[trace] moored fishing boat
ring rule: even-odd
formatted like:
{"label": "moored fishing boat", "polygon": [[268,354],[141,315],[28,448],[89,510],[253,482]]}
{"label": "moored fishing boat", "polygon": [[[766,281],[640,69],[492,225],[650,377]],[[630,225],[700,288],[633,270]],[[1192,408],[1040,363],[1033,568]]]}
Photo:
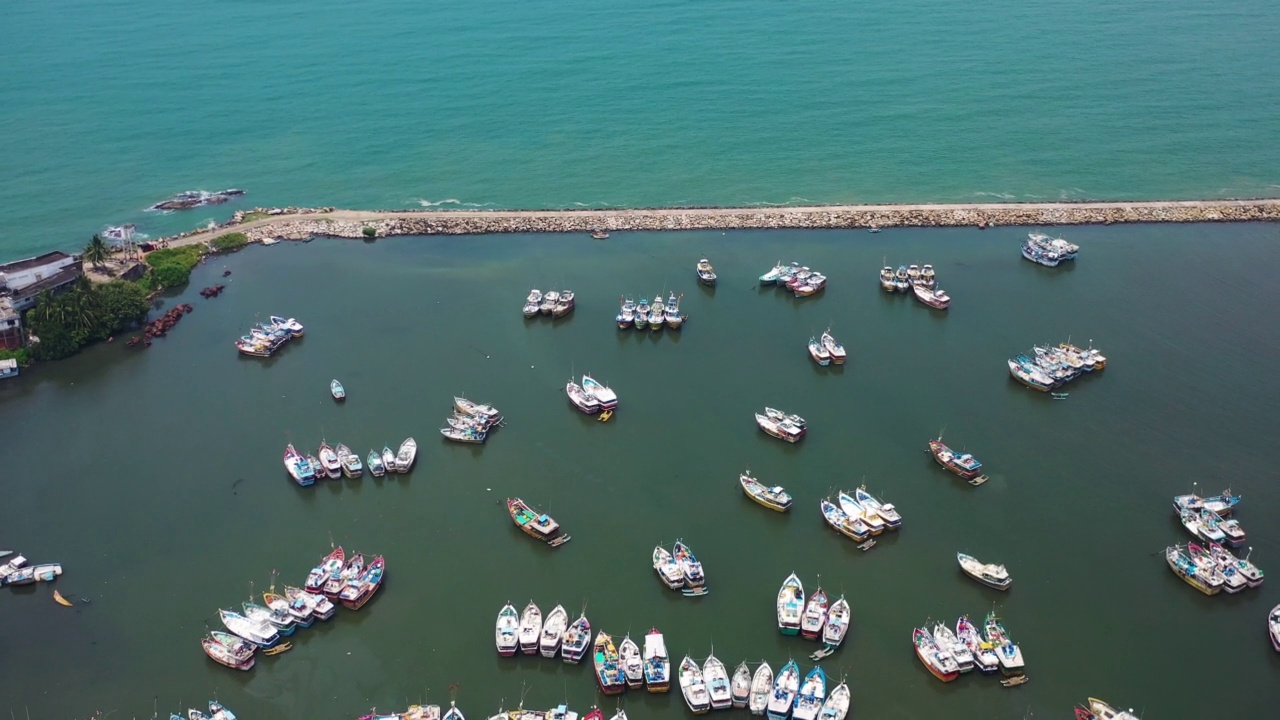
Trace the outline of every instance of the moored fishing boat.
{"label": "moored fishing boat", "polygon": [[696,271],[698,281],[704,285],[709,286],[715,286],[717,280],[717,276],[711,264],[707,258],[702,258],[697,262]]}
{"label": "moored fishing boat", "polygon": [[366,464],[371,474],[375,477],[383,477],[386,473],[386,468],[383,462],[381,454],[376,450],[371,450],[368,455],[366,460]]}
{"label": "moored fishing boat", "polygon": [[292,444],[288,444],[283,455],[283,462],[291,478],[300,486],[309,486],[315,483],[316,471],[307,459],[297,452]]}
{"label": "moored fishing boat", "polygon": [[345,562],[344,549],[340,546],[335,548],[309,573],[304,585],[307,593],[324,593],[326,583],[330,580],[339,577]]}
{"label": "moored fishing boat", "polygon": [[458,411],[466,415],[481,416],[487,419],[493,424],[501,423],[502,417],[498,409],[488,404],[476,403],[460,396],[453,397],[454,405]]}
{"label": "moored fishing boat", "polygon": [[1022,674],[1025,666],[1023,655],[1019,646],[1013,643],[1007,631],[993,610],[987,614],[983,630],[985,640],[994,647],[999,661],[1001,673],[1007,676]]}
{"label": "moored fishing boat", "polygon": [[1007,361],[1011,376],[1016,380],[1029,388],[1042,392],[1048,392],[1058,385],[1053,379],[1038,370],[1029,369],[1014,360]]}
{"label": "moored fishing boat", "polygon": [[936,678],[944,682],[954,681],[959,675],[959,668],[954,658],[947,652],[941,649],[931,634],[925,628],[914,628],[912,638],[918,659]]}
{"label": "moored fishing boat", "polygon": [[884,266],[880,272],[880,283],[883,291],[892,293],[897,291],[894,270],[888,266]]}
{"label": "moored fishing boat", "polygon": [[817,716],[821,709],[826,697],[827,679],[824,671],[816,665],[806,676],[798,691],[792,714],[793,720],[816,720]]}
{"label": "moored fishing boat", "polygon": [[654,548],[652,557],[653,567],[660,579],[669,589],[678,590],[684,587],[685,581],[683,570],[672,554],[660,545]]}
{"label": "moored fishing boat", "polygon": [[343,475],[350,479],[356,479],[362,477],[363,473],[363,465],[359,457],[352,452],[345,444],[340,444],[335,448],[335,452],[341,464],[341,468]]}
{"label": "moored fishing boat", "polygon": [[518,626],[518,643],[520,651],[524,654],[534,654],[538,652],[543,625],[543,618],[540,610],[534,602],[530,601],[521,614]]}
{"label": "moored fishing boat", "polygon": [[461,710],[457,707],[455,701],[450,701],[450,708],[444,715],[443,720],[466,720]]}
{"label": "moored fishing boat", "polygon": [[297,627],[308,627],[312,625],[315,619],[313,612],[313,606],[299,599],[292,599],[274,592],[269,591],[263,593],[263,600],[266,606],[274,612],[285,612]]}
{"label": "moored fishing boat", "polygon": [[507,505],[509,514],[516,526],[528,535],[544,542],[553,547],[558,547],[571,539],[569,535],[565,534],[556,521],[548,515],[534,510],[519,498],[508,498]]}
{"label": "moored fishing boat", "polygon": [[1273,607],[1268,617],[1268,631],[1271,642],[1276,652],[1280,652],[1280,605]]}
{"label": "moored fishing boat", "polygon": [[340,600],[344,606],[352,610],[358,610],[368,603],[380,588],[385,575],[385,560],[383,556],[376,556],[363,572],[354,586],[350,584],[340,594]]}
{"label": "moored fishing boat", "polygon": [[1202,512],[1202,516],[1206,514],[1210,515],[1216,524],[1216,528],[1226,535],[1226,544],[1234,548],[1244,546],[1246,539],[1246,535],[1238,520],[1234,518],[1228,519],[1224,519],[1207,509]]}
{"label": "moored fishing boat", "polygon": [[209,701],[207,705],[209,712],[210,720],[236,720],[235,714],[217,701]]}
{"label": "moored fishing boat", "polygon": [[330,385],[331,395],[335,400],[340,401],[345,400],[346,394],[344,387],[337,379],[332,379]]}
{"label": "moored fishing boat", "polygon": [[277,612],[267,607],[251,601],[244,601],[242,605],[242,610],[245,617],[259,625],[272,627],[282,636],[292,635],[296,628],[294,621],[285,610]]}
{"label": "moored fishing boat", "polygon": [[391,473],[399,472],[396,466],[396,452],[390,449],[390,447],[385,445],[381,452],[382,461],[386,472]]}
{"label": "moored fishing boat", "polygon": [[820,636],[825,623],[829,605],[827,595],[820,585],[811,596],[805,606],[801,620],[801,636],[807,639],[817,640]]}
{"label": "moored fishing boat", "polygon": [[561,656],[564,663],[577,664],[582,660],[591,642],[591,626],[584,612],[568,626],[561,644]]}
{"label": "moored fishing boat", "polygon": [[332,479],[340,477],[342,472],[342,465],[335,450],[326,443],[322,441],[318,449],[319,458],[327,476]]}
{"label": "moored fishing boat", "polygon": [[928,288],[933,288],[936,284],[936,273],[934,267],[930,264],[923,264],[921,268],[919,283]]}
{"label": "moored fishing boat", "polygon": [[732,706],[732,690],[729,676],[724,665],[712,652],[704,662],[702,670],[703,676],[712,709],[726,709]]}
{"label": "moored fishing boat", "polygon": [[945,623],[939,622],[934,625],[932,633],[936,643],[944,650],[950,653],[956,662],[960,672],[967,673],[974,669],[975,662],[973,654],[968,648]]}
{"label": "moored fishing boat", "polygon": [[593,657],[594,673],[601,692],[606,695],[616,695],[622,693],[626,688],[626,681],[619,660],[619,655],[609,634],[599,630],[593,648]]}
{"label": "moored fishing boat", "polygon": [[740,709],[748,706],[751,694],[752,674],[747,664],[744,660],[736,667],[731,679],[730,685],[732,707]]}
{"label": "moored fishing boat", "polygon": [[546,617],[542,627],[542,632],[539,640],[538,649],[542,657],[554,658],[559,650],[569,623],[567,612],[561,605],[557,605]]}
{"label": "moored fishing boat", "polygon": [[664,329],[665,325],[665,309],[662,298],[664,294],[660,292],[655,295],[654,301],[651,306],[648,326],[651,331],[658,331]]}
{"label": "moored fishing boat", "polygon": [[664,316],[667,326],[672,329],[680,329],[686,317],[680,312],[679,303],[683,295],[678,296],[673,292],[669,294],[666,306],[664,312]]}
{"label": "moored fishing boat", "polygon": [[677,540],[673,548],[672,555],[679,566],[685,580],[685,585],[689,588],[699,588],[705,584],[705,576],[702,563],[698,561],[689,548],[681,540]]}
{"label": "moored fishing boat", "polygon": [[1222,590],[1226,580],[1219,571],[1199,567],[1181,546],[1176,545],[1166,548],[1166,561],[1172,571],[1185,582],[1206,595],[1216,595]]}
{"label": "moored fishing boat", "polygon": [[487,438],[487,433],[473,428],[457,428],[452,427],[441,428],[440,433],[447,439],[453,442],[475,444],[481,444],[485,442]]}
{"label": "moored fishing boat", "polygon": [[789,510],[792,504],[792,497],[780,486],[768,487],[750,475],[749,470],[740,475],[740,485],[744,493],[755,502],[770,509],[780,512],[785,512]]}
{"label": "moored fishing boat", "polygon": [[780,632],[785,635],[795,635],[799,634],[805,603],[803,585],[795,573],[791,573],[784,581],[778,592],[776,606],[777,624]]}
{"label": "moored fishing boat", "polygon": [[769,720],[787,720],[792,708],[800,686],[801,679],[798,666],[794,660],[789,660],[779,671],[774,680],[771,696],[766,706],[766,710]]}
{"label": "moored fishing boat", "polygon": [[255,656],[251,653],[246,656],[241,656],[234,653],[221,643],[209,636],[201,640],[202,648],[209,658],[226,667],[244,671],[250,670],[255,665]]}
{"label": "moored fishing boat", "polygon": [[835,648],[841,645],[847,635],[850,626],[851,612],[850,605],[843,595],[838,600],[830,605],[822,632],[822,640],[827,647]]}
{"label": "moored fishing boat", "polygon": [[867,514],[874,514],[882,519],[887,530],[897,530],[901,525],[902,519],[900,514],[892,503],[883,503],[869,493],[863,485],[855,490],[854,497]]}
{"label": "moored fishing boat", "polygon": [[879,536],[884,530],[887,524],[878,514],[870,511],[851,495],[841,490],[837,496],[837,501],[841,510],[853,521],[860,521],[872,536]]}
{"label": "moored fishing boat", "polygon": [[967,480],[975,479],[982,474],[982,463],[969,453],[957,453],[944,444],[940,436],[936,439],[928,440],[928,448],[937,463],[953,473]]}
{"label": "moored fishing boat", "polygon": [[1004,565],[982,563],[972,556],[962,553],[956,553],[957,560],[963,572],[970,577],[987,586],[999,590],[1007,590],[1013,582]]}
{"label": "moored fishing boat", "polygon": [[[1223,590],[1231,595],[1249,587],[1246,580],[1234,567],[1229,566],[1223,567],[1212,552],[1195,543],[1190,543],[1187,547],[1187,555],[1200,570],[1211,575],[1217,573],[1223,578]],[[1221,548],[1215,543],[1210,543],[1211,546]]]}
{"label": "moored fishing boat", "polygon": [[402,442],[397,453],[395,461],[397,472],[405,473],[410,471],[416,460],[417,444],[413,437],[409,437]]}
{"label": "moored fishing boat", "polygon": [[641,687],[644,683],[644,666],[641,656],[639,647],[627,634],[618,646],[618,662],[621,667],[627,687],[633,689]]}
{"label": "moored fishing boat", "polygon": [[1077,708],[1076,713],[1077,720],[1139,720],[1138,716],[1133,713],[1132,709],[1126,711],[1120,710],[1101,700],[1091,697],[1087,699],[1088,708]]}
{"label": "moored fishing boat", "polygon": [[616,394],[612,389],[596,380],[588,375],[583,375],[581,387],[584,392],[596,400],[600,408],[606,410],[611,410],[616,408],[618,404],[618,398]]}
{"label": "moored fishing boat", "polygon": [[520,643],[520,633],[521,625],[519,615],[514,606],[508,602],[501,609],[497,617],[495,631],[495,644],[498,654],[503,657],[510,657],[515,655]]}
{"label": "moored fishing boat", "polygon": [[849,538],[859,542],[867,540],[870,536],[869,528],[858,518],[852,518],[839,507],[829,499],[825,498],[820,501],[820,509],[824,519],[830,527]]}
{"label": "moored fishing boat", "polygon": [[634,320],[633,321],[634,327],[638,330],[646,329],[648,325],[651,308],[648,299],[642,297],[636,307]]}
{"label": "moored fishing boat", "polygon": [[915,284],[913,288],[914,295],[917,300],[923,304],[933,309],[946,310],[949,306],[951,299],[947,293],[940,288],[935,287],[931,289],[922,284]]}
{"label": "moored fishing boat", "polygon": [[543,294],[539,307],[539,312],[543,315],[551,315],[555,309],[560,297],[560,292],[552,290]]}
{"label": "moored fishing boat", "polygon": [[325,588],[325,594],[336,600],[340,600],[341,593],[350,585],[358,582],[364,570],[364,558],[362,554],[355,554],[347,559],[338,577],[336,582],[327,582]]}
{"label": "moored fishing boat", "polygon": [[793,292],[795,297],[800,298],[811,296],[824,289],[827,283],[827,277],[819,273],[814,273],[795,285]]}
{"label": "moored fishing boat", "polygon": [[635,321],[636,309],[636,303],[630,298],[620,298],[620,310],[616,317],[616,321],[619,329],[628,329],[632,327]]}
{"label": "moored fishing boat", "polygon": [[825,345],[812,335],[807,345],[808,352],[812,360],[820,366],[828,366],[831,362],[831,356]]}
{"label": "moored fishing boat", "polygon": [[769,435],[793,444],[799,441],[806,433],[806,429],[796,426],[785,420],[780,422],[759,413],[755,413],[756,422],[759,428]]}
{"label": "moored fishing boat", "polygon": [[219,616],[224,626],[233,634],[259,647],[269,647],[279,642],[279,635],[276,629],[269,625],[253,621],[238,613],[227,610],[219,609]]}
{"label": "moored fishing boat", "polygon": [[910,264],[907,268],[907,272],[908,282],[914,286],[918,283],[920,276],[920,269],[918,265]]}
{"label": "moored fishing boat", "polygon": [[543,297],[541,291],[535,288],[529,294],[523,307],[523,315],[527,318],[533,318],[539,314],[541,302]]}
{"label": "moored fishing boat", "polygon": [[847,683],[843,681],[831,690],[818,716],[819,720],[844,720],[849,711],[851,703],[851,694]]}
{"label": "moored fishing boat", "polygon": [[780,260],[774,267],[759,277],[759,281],[760,285],[775,285],[787,267]]}
{"label": "moored fishing boat", "polygon": [[569,400],[573,406],[582,412],[589,415],[593,415],[601,411],[601,407],[599,401],[571,378],[564,387]]}
{"label": "moored fishing boat", "polygon": [[296,587],[285,586],[285,596],[292,601],[301,601],[309,606],[314,617],[320,620],[326,620],[331,618],[336,608],[328,598],[321,593],[312,593]]}
{"label": "moored fishing boat", "polygon": [[774,678],[772,669],[767,662],[762,662],[752,677],[748,707],[752,715],[760,716],[764,715],[772,693]]}
{"label": "moored fishing boat", "polygon": [[1225,538],[1225,534],[1213,527],[1207,527],[1202,523],[1200,513],[1189,511],[1185,511],[1181,514],[1180,521],[1182,525],[1193,537],[1211,542],[1222,542]]}
{"label": "moored fishing boat", "polygon": [[807,427],[807,421],[802,417],[797,414],[788,414],[780,410],[765,406],[765,416],[776,422],[785,422],[799,429],[803,432]]}
{"label": "moored fishing boat", "polygon": [[956,637],[970,652],[979,671],[985,674],[997,672],[1000,667],[1000,661],[994,647],[984,639],[978,629],[970,620],[967,615],[963,615],[958,618],[956,625]]}
{"label": "moored fishing boat", "polygon": [[1210,553],[1219,566],[1224,575],[1229,572],[1237,572],[1243,577],[1249,587],[1258,587],[1263,583],[1264,577],[1263,571],[1251,562],[1249,558],[1251,551],[1243,558],[1239,558],[1227,549],[1216,543],[1210,543]]}
{"label": "moored fishing boat", "polygon": [[670,663],[663,635],[654,628],[645,636],[643,651],[644,677],[647,691],[651,693],[664,693],[669,690],[670,670]]}
{"label": "moored fishing boat", "polygon": [[909,292],[911,287],[908,275],[907,267],[904,265],[898,267],[895,273],[895,287],[897,291],[902,293]]}
{"label": "moored fishing boat", "polygon": [[681,691],[687,706],[695,714],[705,714],[710,708],[710,700],[701,669],[687,654],[681,662],[678,671],[678,675]]}
{"label": "moored fishing boat", "polygon": [[847,357],[847,353],[843,345],[837,342],[831,334],[829,327],[821,336],[820,340],[831,359],[831,362],[836,365],[841,365],[845,364]]}
{"label": "moored fishing boat", "polygon": [[552,311],[553,318],[562,318],[574,310],[576,305],[575,296],[574,292],[570,290],[563,290],[560,294]]}

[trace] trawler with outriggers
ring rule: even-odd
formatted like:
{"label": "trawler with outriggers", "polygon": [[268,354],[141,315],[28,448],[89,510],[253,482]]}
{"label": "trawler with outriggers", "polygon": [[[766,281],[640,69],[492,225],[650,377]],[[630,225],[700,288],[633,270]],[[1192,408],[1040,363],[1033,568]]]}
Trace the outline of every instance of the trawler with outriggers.
{"label": "trawler with outriggers", "polygon": [[989,479],[983,472],[983,464],[972,455],[968,453],[957,453],[942,442],[942,436],[940,432],[939,438],[928,440],[928,449],[937,463],[951,472],[966,480],[972,485],[981,485]]}
{"label": "trawler with outriggers", "polygon": [[534,510],[519,498],[508,498],[507,503],[507,509],[512,520],[518,528],[526,534],[539,540],[551,547],[558,547],[568,542],[572,537],[564,532],[558,523],[548,515]]}
{"label": "trawler with outriggers", "polygon": [[740,475],[740,485],[744,493],[748,497],[755,502],[765,507],[778,512],[787,512],[792,504],[792,497],[780,486],[767,486],[752,476],[748,470]]}

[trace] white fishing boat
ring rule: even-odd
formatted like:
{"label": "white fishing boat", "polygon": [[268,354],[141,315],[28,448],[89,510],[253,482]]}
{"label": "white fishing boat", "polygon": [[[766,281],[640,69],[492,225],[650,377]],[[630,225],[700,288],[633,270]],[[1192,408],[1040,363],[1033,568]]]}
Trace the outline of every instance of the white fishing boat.
{"label": "white fishing boat", "polygon": [[890,503],[883,503],[866,491],[865,486],[855,489],[855,498],[860,506],[868,512],[876,514],[883,520],[887,529],[896,530],[901,526],[902,518],[894,505]]}
{"label": "white fishing boat", "polygon": [[893,268],[889,266],[884,266],[880,272],[880,283],[884,291],[892,293],[897,291],[895,274]]}
{"label": "white fishing boat", "polygon": [[1012,580],[1004,565],[982,563],[972,556],[962,553],[956,553],[957,561],[965,574],[983,584],[999,590],[1006,590],[1011,586]]}
{"label": "white fishing boat", "polygon": [[545,618],[539,643],[539,651],[542,657],[554,658],[558,652],[569,622],[567,613],[562,605],[557,605]]}
{"label": "white fishing boat", "polygon": [[796,426],[786,421],[779,422],[759,413],[755,413],[755,419],[759,428],[769,435],[793,444],[802,439],[805,434],[805,428]]}
{"label": "white fishing boat", "polygon": [[826,697],[827,679],[824,671],[819,667],[815,667],[806,676],[798,691],[792,715],[793,720],[815,720],[822,707]]}
{"label": "white fishing boat", "polygon": [[747,664],[744,660],[737,667],[732,675],[730,685],[733,707],[741,709],[748,706],[751,694],[752,674]]}
{"label": "white fishing boat", "polygon": [[669,690],[670,668],[670,663],[663,635],[654,628],[645,636],[643,652],[645,683],[647,691],[651,693],[664,693]]}
{"label": "white fishing boat", "polygon": [[677,540],[673,548],[672,555],[679,565],[685,580],[685,585],[689,588],[701,588],[705,583],[705,576],[702,564],[696,558],[690,549],[681,540]]}
{"label": "white fishing boat", "polygon": [[543,626],[542,613],[536,604],[531,601],[521,614],[518,633],[520,651],[525,654],[534,654],[538,652]]}
{"label": "white fishing boat", "polygon": [[774,285],[782,275],[786,267],[780,260],[774,267],[759,277],[759,281],[760,285]]}
{"label": "white fishing boat", "polygon": [[916,299],[923,304],[933,309],[946,310],[949,306],[951,299],[943,289],[935,287],[931,289],[921,284],[917,284],[912,287]]}
{"label": "white fishing boat", "polygon": [[803,585],[795,573],[791,573],[784,581],[778,593],[776,607],[778,628],[783,635],[795,635],[799,634],[802,616],[805,605]]}
{"label": "white fishing boat", "polygon": [[837,500],[840,507],[851,520],[860,520],[867,528],[871,535],[880,535],[886,527],[885,521],[876,513],[870,511],[856,500],[855,496],[842,491],[838,493]]}
{"label": "white fishing boat", "polygon": [[627,634],[618,647],[619,663],[622,669],[627,686],[632,689],[636,689],[642,686],[644,682],[644,666],[638,645]]}
{"label": "white fishing boat", "polygon": [[445,438],[454,442],[476,444],[481,444],[485,442],[487,438],[487,433],[471,429],[461,429],[452,427],[440,428],[440,432]]}
{"label": "white fishing boat", "polygon": [[526,318],[536,317],[539,313],[542,300],[542,293],[537,289],[532,289],[526,300],[526,302],[523,308],[523,313]]}
{"label": "white fishing boat", "polygon": [[461,397],[456,396],[453,398],[455,407],[464,414],[471,415],[483,416],[487,418],[493,423],[497,423],[501,421],[501,413],[494,407],[487,404],[480,404]]}
{"label": "white fishing boat", "polygon": [[539,310],[542,315],[551,315],[555,309],[560,297],[560,292],[552,290],[543,295],[539,306]]}
{"label": "white fishing boat", "polygon": [[813,593],[806,604],[801,620],[801,635],[806,638],[815,640],[820,637],[826,620],[828,608],[828,598],[824,590],[819,586]]}
{"label": "white fishing boat", "polygon": [[386,468],[383,462],[381,454],[375,450],[371,450],[368,455],[366,460],[366,464],[371,474],[375,477],[383,477],[386,472]]}
{"label": "white fishing boat", "polygon": [[955,660],[961,673],[968,673],[974,668],[975,660],[972,652],[955,634],[945,623],[938,622],[933,629],[933,637],[940,647],[950,653]]}
{"label": "white fishing boat", "polygon": [[681,662],[678,673],[681,691],[687,706],[695,714],[705,714],[710,708],[710,699],[701,669],[693,659],[686,655]]}
{"label": "white fishing boat", "polygon": [[569,289],[561,292],[552,312],[553,318],[562,318],[575,309],[575,293]]}
{"label": "white fishing boat", "polygon": [[399,472],[396,466],[396,453],[387,446],[382,449],[381,455],[384,466],[389,473]]}
{"label": "white fishing boat", "polygon": [[495,645],[500,656],[507,657],[515,655],[519,644],[520,617],[513,605],[507,603],[500,611],[497,617],[495,632]]}
{"label": "white fishing boat", "polygon": [[581,612],[579,617],[572,622],[565,632],[561,646],[561,657],[564,662],[570,664],[577,664],[583,659],[591,642],[591,629],[589,621],[585,616],[585,612]]}
{"label": "white fishing boat", "polygon": [[582,412],[589,415],[593,415],[601,411],[601,407],[599,401],[571,379],[565,386],[566,393],[572,405]]}
{"label": "white fishing boat", "polygon": [[664,316],[667,326],[672,329],[680,329],[686,317],[680,312],[679,303],[683,296],[676,296],[674,292],[669,295],[664,314]]}
{"label": "white fishing boat", "polygon": [[841,365],[845,364],[847,357],[847,353],[843,345],[837,342],[831,334],[829,327],[821,336],[820,341],[827,352],[833,364],[837,365]]}
{"label": "white fishing boat", "polygon": [[812,335],[807,345],[808,352],[812,360],[820,366],[826,366],[830,365],[832,359],[830,353],[823,343]]}
{"label": "white fishing boat", "polygon": [[358,455],[354,454],[345,444],[340,444],[335,448],[335,452],[341,464],[341,468],[343,475],[350,479],[356,479],[362,477],[363,473],[363,464]]}
{"label": "white fishing boat", "polygon": [[780,486],[769,487],[760,482],[747,471],[740,475],[740,484],[745,494],[755,502],[770,509],[780,512],[788,511],[792,503],[792,497]]}
{"label": "white fishing boat", "polygon": [[823,630],[822,640],[826,646],[835,648],[842,644],[849,630],[851,617],[851,609],[850,605],[843,595],[836,602],[832,603],[827,613],[827,618]]}
{"label": "white fishing boat", "polygon": [[712,709],[726,709],[732,706],[732,690],[729,676],[722,662],[712,654],[703,662],[703,679],[706,686]]}
{"label": "white fishing boat", "polygon": [[1280,652],[1280,605],[1273,607],[1268,617],[1268,629],[1271,642],[1276,652]]}
{"label": "white fishing boat", "polygon": [[818,716],[818,720],[844,720],[849,711],[851,702],[851,696],[848,684],[843,681],[831,690],[826,699]]}
{"label": "white fishing boat", "polygon": [[1000,669],[1002,673],[1008,676],[1021,674],[1025,666],[1024,658],[1020,647],[1013,643],[1008,633],[1000,622],[994,611],[988,613],[983,629],[985,640],[994,647],[1000,663]]}
{"label": "white fishing boat", "polygon": [[268,624],[252,621],[237,612],[219,609],[220,620],[228,630],[235,635],[259,647],[269,647],[276,644],[279,640],[278,630]]}
{"label": "white fishing boat", "polygon": [[411,437],[405,439],[400,446],[396,456],[395,465],[398,472],[405,473],[411,469],[416,459],[417,447],[416,441]]}
{"label": "white fishing boat", "polygon": [[588,375],[583,375],[581,387],[584,392],[594,398],[602,409],[607,410],[611,410],[617,407],[618,403],[618,398],[615,392]]}
{"label": "white fishing boat", "polygon": [[752,678],[748,706],[752,715],[760,716],[764,715],[772,692],[774,678],[772,669],[767,662],[762,662],[755,672]]}
{"label": "white fishing boat", "polygon": [[443,720],[466,720],[461,710],[457,707],[455,701],[450,701],[450,708],[444,715]]}
{"label": "white fishing boat", "polygon": [[976,626],[974,626],[967,616],[961,616],[956,623],[956,637],[970,652],[977,669],[984,674],[990,674],[998,671],[1000,666],[999,658],[993,645],[985,641]]}
{"label": "white fishing boat", "polygon": [[778,673],[774,680],[772,692],[766,707],[767,717],[771,720],[786,720],[790,714],[800,686],[801,679],[798,667],[794,660],[790,660]]}
{"label": "white fishing boat", "polygon": [[655,547],[652,557],[653,568],[665,586],[673,590],[678,590],[684,587],[685,579],[683,572],[679,564],[668,550],[659,545]]}

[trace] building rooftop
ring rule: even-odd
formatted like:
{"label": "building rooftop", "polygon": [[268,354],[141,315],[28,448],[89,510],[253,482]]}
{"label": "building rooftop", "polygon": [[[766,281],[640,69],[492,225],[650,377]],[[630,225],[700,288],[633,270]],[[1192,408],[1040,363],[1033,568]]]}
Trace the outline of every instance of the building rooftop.
{"label": "building rooftop", "polygon": [[16,261],[4,264],[0,264],[0,273],[13,273],[72,258],[72,256],[60,251],[54,251],[35,257]]}
{"label": "building rooftop", "polygon": [[8,297],[0,297],[0,321],[3,321],[20,318],[20,314],[14,309],[11,299]]}
{"label": "building rooftop", "polygon": [[22,288],[14,293],[14,300],[23,301],[38,294],[47,289],[56,289],[76,280],[83,274],[78,267],[70,267],[60,271],[54,275]]}

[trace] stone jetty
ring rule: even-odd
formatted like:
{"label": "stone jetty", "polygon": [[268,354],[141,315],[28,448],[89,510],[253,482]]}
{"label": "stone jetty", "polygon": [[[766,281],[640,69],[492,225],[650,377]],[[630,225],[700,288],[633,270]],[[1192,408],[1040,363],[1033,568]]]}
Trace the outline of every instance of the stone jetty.
{"label": "stone jetty", "polygon": [[173,246],[205,242],[228,232],[243,232],[251,243],[269,239],[298,240],[321,236],[359,239],[400,235],[457,235],[503,233],[585,233],[599,228],[610,232],[676,230],[780,229],[849,229],[853,228],[1033,226],[1132,223],[1167,223],[1280,221],[1280,199],[1245,200],[879,205],[746,208],[665,208],[620,210],[368,211],[321,208],[259,208],[237,211],[228,222],[167,238]]}

